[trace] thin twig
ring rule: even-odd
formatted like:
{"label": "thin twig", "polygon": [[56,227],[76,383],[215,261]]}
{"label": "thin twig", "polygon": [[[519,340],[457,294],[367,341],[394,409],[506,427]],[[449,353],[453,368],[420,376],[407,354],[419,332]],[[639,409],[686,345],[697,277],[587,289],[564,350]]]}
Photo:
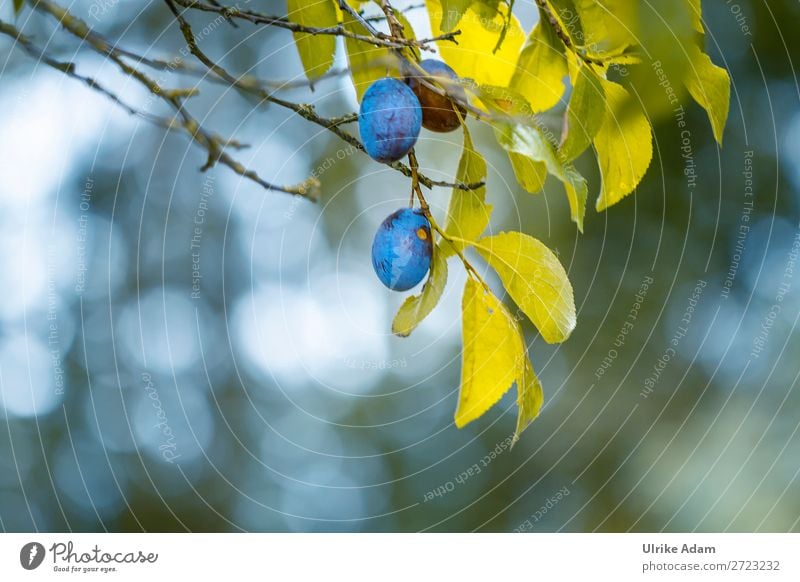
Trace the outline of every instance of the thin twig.
{"label": "thin twig", "polygon": [[[407,13],[419,9],[426,8],[426,4],[424,3],[415,4],[404,7],[401,11],[404,13]],[[364,18],[367,22],[379,21],[383,21],[387,18],[382,14],[365,17]]]}
{"label": "thin twig", "polygon": [[89,47],[114,62],[123,72],[143,85],[148,91],[168,104],[175,110],[177,122],[193,140],[207,150],[208,158],[200,170],[205,171],[218,162],[227,166],[238,174],[255,182],[266,189],[279,191],[315,200],[319,197],[319,182],[314,178],[310,178],[300,184],[288,186],[271,184],[233,158],[224,149],[228,147],[242,147],[234,140],[228,140],[204,129],[194,117],[190,115],[184,105],[184,99],[197,93],[197,89],[176,89],[168,90],[161,87],[159,83],[125,61],[123,57],[130,56],[129,52],[124,52],[93,33],[86,23],[74,16],[62,7],[48,0],[28,0],[32,7],[56,18],[64,29],[76,37],[86,42]]}
{"label": "thin twig", "polygon": [[226,18],[244,20],[254,24],[274,26],[294,32],[301,32],[314,35],[329,35],[345,37],[381,47],[395,49],[409,47],[415,47],[425,50],[432,50],[430,46],[434,41],[450,39],[456,37],[456,32],[447,33],[440,36],[422,40],[396,39],[379,31],[367,20],[345,2],[340,0],[340,7],[360,23],[370,34],[366,35],[355,33],[348,30],[341,24],[329,27],[314,27],[302,25],[291,21],[287,18],[269,15],[251,10],[246,10],[235,7],[209,4],[195,0],[174,0],[184,8],[219,14]]}
{"label": "thin twig", "polygon": [[[291,110],[305,119],[327,129],[349,144],[361,151],[365,151],[363,144],[355,137],[338,126],[342,124],[353,120],[352,115],[333,119],[321,117],[317,114],[313,105],[294,103],[278,97],[266,91],[262,88],[242,81],[241,77],[237,77],[226,70],[207,56],[197,45],[191,26],[174,4],[180,0],[164,0],[174,14],[191,53],[213,73],[224,80],[232,86],[256,96],[262,101],[270,102]],[[456,184],[442,181],[434,180],[420,174],[419,181],[429,189],[435,186],[457,188],[463,190],[469,190],[481,187],[484,183],[472,184]],[[387,164],[407,177],[412,177],[411,168],[399,162]]]}
{"label": "thin twig", "polygon": [[482,285],[486,290],[490,290],[485,281],[466,257],[461,249],[456,243],[460,242],[464,244],[469,244],[469,241],[452,236],[447,233],[439,226],[430,209],[430,206],[422,192],[417,179],[419,166],[414,149],[412,148],[408,155],[409,163],[412,173],[412,197],[411,204],[413,207],[413,197],[416,195],[423,213],[430,223],[434,231],[438,233],[440,237],[448,243],[462,262],[468,274],[473,275]]}
{"label": "thin twig", "polygon": [[139,110],[123,101],[119,96],[99,83],[94,78],[78,74],[74,63],[59,61],[51,57],[33,43],[30,38],[24,35],[12,25],[0,20],[0,33],[10,37],[28,54],[39,62],[59,71],[74,79],[82,82],[94,90],[108,98],[130,114],[144,119],[153,124],[168,130],[180,129],[169,119]]}
{"label": "thin twig", "polygon": [[577,47],[568,31],[562,25],[558,17],[556,16],[547,0],[535,0],[537,5],[546,17],[557,37],[563,42],[566,47],[582,60],[588,64],[599,65],[603,65],[603,61],[591,57]]}

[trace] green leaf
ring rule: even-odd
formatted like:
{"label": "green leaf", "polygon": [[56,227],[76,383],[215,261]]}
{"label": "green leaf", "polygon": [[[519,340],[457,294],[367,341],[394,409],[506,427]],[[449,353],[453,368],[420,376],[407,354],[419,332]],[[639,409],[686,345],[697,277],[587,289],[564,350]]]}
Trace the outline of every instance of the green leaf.
{"label": "green leaf", "polygon": [[[351,76],[357,96],[360,103],[364,93],[373,82],[390,74],[398,72],[398,63],[397,58],[389,49],[377,46],[358,40],[350,38],[345,38],[345,45]],[[369,32],[347,12],[342,12],[343,25],[346,30],[359,35],[369,36]]]}
{"label": "green leaf", "polygon": [[601,211],[618,202],[634,190],[645,174],[651,161],[653,152],[651,128],[648,120],[640,106],[622,86],[610,81],[602,80],[607,106],[604,122],[595,137],[594,142],[602,177],[602,188],[596,204],[597,211]]}
{"label": "green leaf", "polygon": [[16,15],[20,13],[24,5],[24,0],[14,0],[13,4],[14,14]]}
{"label": "green leaf", "polygon": [[392,333],[405,338],[424,320],[437,305],[446,285],[448,272],[446,255],[435,248],[429,276],[420,294],[408,297],[401,306],[394,319],[392,326]]}
{"label": "green leaf", "polygon": [[[333,63],[336,46],[336,37],[329,35],[314,35],[302,32],[293,34],[298,51],[308,79],[312,81],[317,79],[330,69]],[[338,18],[335,4],[333,0],[288,0],[288,21],[305,26],[323,28],[338,26]]]}
{"label": "green leaf", "polygon": [[572,288],[565,271],[555,254],[542,243],[529,235],[513,231],[482,238],[473,245],[476,250],[498,274],[505,288],[513,300],[537,328],[547,343],[560,343],[567,339],[576,325],[576,312]]}
{"label": "green leaf", "polygon": [[544,16],[540,14],[540,21],[531,32],[525,45],[517,60],[510,87],[519,92],[529,103],[532,109],[537,112],[549,109],[558,103],[564,93],[565,87],[563,81],[568,72],[564,43],[556,35]]}
{"label": "green leaf", "polygon": [[518,415],[517,422],[512,444],[519,440],[520,435],[539,414],[544,399],[543,388],[532,366],[528,357],[524,360],[523,376],[517,383],[517,391]]}
{"label": "green leaf", "polygon": [[572,219],[582,232],[588,188],[586,181],[574,167],[560,159],[553,144],[547,139],[538,128],[527,125],[519,125],[503,122],[495,122],[495,136],[498,143],[509,152],[523,155],[536,162],[544,163],[548,171],[561,181],[564,185],[570,206]]}
{"label": "green leaf", "polygon": [[583,64],[577,70],[576,77],[567,112],[566,134],[559,150],[560,157],[565,160],[572,161],[588,148],[604,121],[606,108],[605,101],[605,95],[600,77],[593,70],[590,66]]}
{"label": "green leaf", "polygon": [[691,63],[685,83],[687,89],[696,102],[705,109],[712,126],[713,133],[716,140],[721,146],[723,134],[729,111],[730,91],[730,79],[726,70],[713,64],[709,56],[701,51],[699,47],[693,45],[690,49]]}
{"label": "green leaf", "polygon": [[[472,5],[463,14],[458,24],[458,28],[462,34],[457,37],[458,44],[445,40],[436,42],[442,58],[461,78],[473,78],[477,83],[507,86],[514,72],[518,54],[525,39],[524,31],[515,16],[508,14],[508,7],[504,4],[497,4],[497,10],[488,10],[483,3],[479,2]],[[439,36],[444,32],[440,26],[445,14],[441,0],[427,0],[428,12],[433,36]],[[505,25],[507,26],[505,39],[499,49],[494,51]]]}
{"label": "green leaf", "polygon": [[455,424],[459,428],[481,416],[499,400],[524,373],[525,352],[519,326],[501,302],[471,277],[467,279],[462,299],[462,324],[463,342],[461,384],[458,404],[455,414]]}
{"label": "green leaf", "polygon": [[[470,190],[452,189],[444,230],[448,235],[471,241],[477,239],[483,232],[488,224],[492,210],[492,206],[485,203],[486,186]],[[475,149],[467,125],[463,125],[464,137],[463,148],[456,175],[456,181],[467,184],[485,181],[487,174],[486,162],[479,152]],[[445,255],[451,255],[453,251],[450,245],[440,245]],[[464,247],[463,243],[455,242],[459,249]]]}

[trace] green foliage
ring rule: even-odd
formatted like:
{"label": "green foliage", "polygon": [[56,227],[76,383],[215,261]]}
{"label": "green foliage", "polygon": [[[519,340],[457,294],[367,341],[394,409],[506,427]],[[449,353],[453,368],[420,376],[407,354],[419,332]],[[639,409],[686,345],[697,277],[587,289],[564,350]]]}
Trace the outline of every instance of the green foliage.
{"label": "green foliage", "polygon": [[13,7],[15,15],[19,14],[21,11],[24,5],[24,0],[14,0],[13,3]]}
{"label": "green foliage", "polygon": [[[512,12],[513,0],[426,0],[433,36],[460,31],[457,42],[447,38],[437,41],[441,57],[463,79],[460,88],[429,80],[451,96],[464,91],[463,110],[492,127],[497,144],[506,152],[519,185],[527,192],[541,192],[549,174],[563,184],[569,203],[571,218],[582,232],[589,186],[573,162],[591,149],[596,156],[602,180],[595,206],[601,212],[633,193],[649,169],[653,153],[651,119],[673,114],[677,104],[690,95],[707,112],[715,139],[721,144],[729,107],[730,80],[726,71],[716,66],[703,50],[704,36],[700,0],[651,3],[634,0],[548,0],[538,2],[540,21],[527,35]],[[420,293],[405,300],[393,321],[392,332],[403,337],[411,333],[439,302],[448,279],[447,259],[457,255],[469,274],[462,298],[463,354],[461,389],[454,421],[459,428],[480,417],[516,384],[519,413],[515,439],[540,412],[544,392],[531,364],[519,322],[490,290],[466,256],[476,253],[497,273],[505,291],[548,343],[565,342],[577,324],[572,285],[556,255],[534,237],[516,231],[481,237],[490,222],[492,206],[486,202],[486,185],[487,164],[474,145],[465,122],[463,148],[456,175],[443,228],[427,213],[438,239],[429,278]],[[358,99],[373,81],[388,74],[397,75],[421,55],[416,46],[393,49],[346,37],[345,46]],[[347,31],[361,35],[371,34],[364,24],[329,0],[308,5],[298,0],[290,0],[290,19],[309,26],[334,26],[336,17]],[[300,33],[294,35],[308,78],[314,80],[332,65],[334,47],[330,40]],[[538,117],[541,113],[564,115],[560,136]],[[415,39],[414,31],[401,12],[396,12],[405,39]],[[429,212],[414,172],[412,191]],[[349,0],[359,11],[364,3]]]}

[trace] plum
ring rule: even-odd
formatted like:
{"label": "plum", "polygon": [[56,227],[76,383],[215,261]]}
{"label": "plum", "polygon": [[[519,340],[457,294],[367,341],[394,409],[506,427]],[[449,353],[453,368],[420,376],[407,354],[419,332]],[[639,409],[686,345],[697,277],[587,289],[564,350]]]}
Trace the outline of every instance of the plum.
{"label": "plum", "polygon": [[375,271],[382,283],[391,290],[404,291],[411,289],[424,279],[430,268],[433,248],[430,222],[420,209],[403,208],[394,212],[383,221],[376,232],[372,247],[372,262]]}
{"label": "plum", "polygon": [[359,113],[359,130],[365,150],[374,159],[380,162],[393,162],[403,158],[414,146],[421,130],[422,114],[419,101],[411,89],[402,81],[392,78],[383,78],[372,83],[363,96]]}
{"label": "plum", "polygon": [[[422,108],[422,126],[432,131],[439,132],[451,132],[460,126],[461,120],[456,110],[457,107],[462,119],[465,113],[464,109],[456,104],[448,97],[439,94],[422,84],[419,76],[412,73],[407,78],[407,83],[418,98]],[[425,59],[418,64],[431,77],[439,77],[447,80],[458,81],[458,76],[453,69],[443,62],[435,59]],[[461,87],[454,87],[450,83],[447,89],[450,94],[461,99],[466,99]]]}

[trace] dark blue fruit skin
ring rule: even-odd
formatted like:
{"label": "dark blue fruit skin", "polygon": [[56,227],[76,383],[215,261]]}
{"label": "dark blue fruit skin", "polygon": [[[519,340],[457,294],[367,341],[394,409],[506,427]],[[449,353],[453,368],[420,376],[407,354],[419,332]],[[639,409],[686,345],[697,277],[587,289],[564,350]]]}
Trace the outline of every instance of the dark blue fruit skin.
{"label": "dark blue fruit skin", "polygon": [[433,249],[430,223],[420,209],[402,208],[389,215],[378,228],[372,246],[372,261],[374,269],[382,283],[391,290],[404,291],[411,289],[420,283],[429,271]]}
{"label": "dark blue fruit skin", "polygon": [[[422,108],[422,126],[429,130],[439,132],[451,132],[460,126],[461,120],[455,109],[452,101],[448,98],[433,91],[420,83],[418,77],[412,74],[407,77],[408,85],[418,98]],[[457,81],[458,77],[454,70],[445,63],[436,59],[424,59],[418,64],[430,77],[437,77]],[[453,96],[465,102],[466,97],[461,87],[448,86],[447,90]],[[462,119],[465,114],[464,109],[458,106]]]}
{"label": "dark blue fruit skin", "polygon": [[418,99],[410,88],[399,79],[385,78],[376,81],[368,88],[362,99],[359,115],[359,131],[366,151],[372,158],[380,162],[392,162],[403,158],[414,146],[419,135],[422,122],[422,113]]}

